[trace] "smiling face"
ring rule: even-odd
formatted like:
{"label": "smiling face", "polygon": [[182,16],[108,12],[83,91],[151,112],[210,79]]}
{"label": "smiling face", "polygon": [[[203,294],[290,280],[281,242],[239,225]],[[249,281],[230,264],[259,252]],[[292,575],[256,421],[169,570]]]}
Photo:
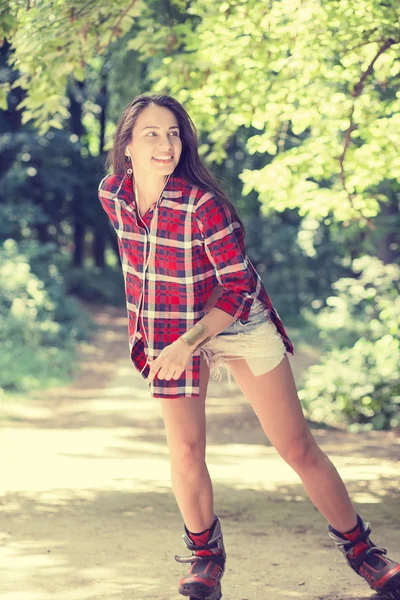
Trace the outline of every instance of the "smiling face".
{"label": "smiling face", "polygon": [[135,178],[151,175],[166,176],[173,173],[179,161],[182,150],[182,143],[177,119],[173,112],[163,106],[151,105],[142,110],[135,123],[132,134],[132,142],[127,146],[126,155],[130,151]]}

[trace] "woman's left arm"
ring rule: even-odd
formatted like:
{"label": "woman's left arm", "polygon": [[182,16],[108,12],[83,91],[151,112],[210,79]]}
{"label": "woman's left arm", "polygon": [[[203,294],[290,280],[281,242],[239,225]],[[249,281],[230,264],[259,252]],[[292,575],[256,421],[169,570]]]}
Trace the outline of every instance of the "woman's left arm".
{"label": "woman's left arm", "polygon": [[190,329],[177,339],[183,340],[189,347],[193,351],[198,348],[211,338],[217,335],[229,327],[236,319],[235,317],[215,307],[213,307],[209,312]]}
{"label": "woman's left arm", "polygon": [[240,223],[234,220],[231,211],[220,201],[209,194],[204,194],[197,206],[195,216],[198,228],[204,241],[205,251],[215,271],[217,279],[223,289],[213,308],[189,330],[179,338],[184,340],[193,351],[212,337],[216,336],[227,328],[238,318],[247,319],[253,300],[253,278],[244,246]]}
{"label": "woman's left arm", "polygon": [[235,318],[223,311],[214,307],[199,321],[189,330],[171,344],[165,347],[156,359],[148,362],[150,366],[150,370],[148,376],[148,381],[152,382],[156,375],[161,379],[166,378],[168,373],[175,373],[174,379],[178,379],[186,368],[194,351],[213,337],[224,330],[232,324]]}
{"label": "woman's left arm", "polygon": [[224,289],[214,306],[231,315],[236,319],[241,318],[246,319],[253,303],[254,277],[247,254],[245,249],[241,224],[235,220],[231,211],[220,200],[205,193],[198,203],[195,215],[197,225],[203,239],[205,251],[210,262],[213,266],[218,282]]}

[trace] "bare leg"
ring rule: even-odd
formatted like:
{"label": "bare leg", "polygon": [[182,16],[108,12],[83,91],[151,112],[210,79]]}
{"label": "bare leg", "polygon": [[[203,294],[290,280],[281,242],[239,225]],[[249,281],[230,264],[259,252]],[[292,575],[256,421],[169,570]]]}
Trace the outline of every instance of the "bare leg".
{"label": "bare leg", "polygon": [[334,466],[324,452],[320,449],[310,431],[303,414],[291,368],[286,353],[281,363],[271,371],[259,376],[253,374],[245,359],[229,361],[229,366],[238,385],[253,408],[267,436],[280,455],[298,474],[312,502],[327,520],[329,524],[340,532],[346,532],[357,525],[356,513],[343,482]]}
{"label": "bare leg", "polygon": [[161,399],[162,412],[164,421],[169,449],[172,487],[183,519],[189,531],[196,533],[203,531],[212,525],[214,517],[212,484],[205,460],[206,434],[205,402],[210,370],[203,356],[201,356],[200,377],[200,398]]}

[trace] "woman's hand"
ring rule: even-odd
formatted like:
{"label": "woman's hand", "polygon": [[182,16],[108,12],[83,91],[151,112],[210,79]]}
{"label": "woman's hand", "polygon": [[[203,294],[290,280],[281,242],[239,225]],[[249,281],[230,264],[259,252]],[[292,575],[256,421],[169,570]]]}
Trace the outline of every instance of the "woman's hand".
{"label": "woman's hand", "polygon": [[195,348],[191,348],[182,340],[178,338],[171,344],[163,348],[163,349],[159,356],[154,360],[148,361],[150,368],[149,374],[146,380],[152,382],[157,374],[158,379],[164,379],[169,380],[173,379],[177,380],[189,364],[191,356]]}

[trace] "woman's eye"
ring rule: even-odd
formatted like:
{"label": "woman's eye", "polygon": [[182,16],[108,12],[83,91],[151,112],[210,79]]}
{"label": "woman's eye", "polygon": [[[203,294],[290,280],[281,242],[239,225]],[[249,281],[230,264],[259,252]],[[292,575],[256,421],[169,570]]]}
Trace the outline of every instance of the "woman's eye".
{"label": "woman's eye", "polygon": [[[173,131],[175,132],[171,132],[173,135],[178,136],[179,136],[179,132]],[[155,132],[149,132],[148,135],[155,134],[157,133]]]}

